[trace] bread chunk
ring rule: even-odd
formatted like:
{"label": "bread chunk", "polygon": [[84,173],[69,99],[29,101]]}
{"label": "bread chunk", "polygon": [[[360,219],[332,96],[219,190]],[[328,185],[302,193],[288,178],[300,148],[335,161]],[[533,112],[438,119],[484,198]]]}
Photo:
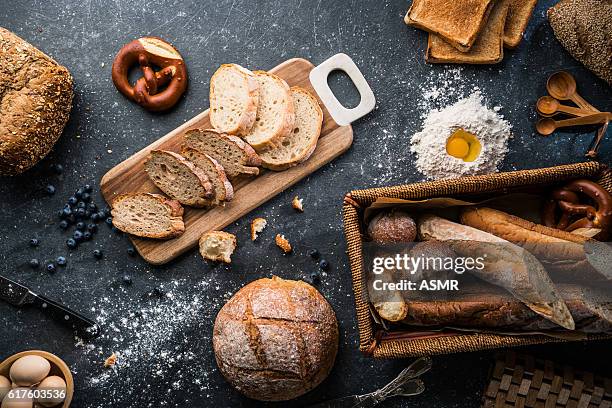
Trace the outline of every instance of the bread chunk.
{"label": "bread chunk", "polygon": [[220,261],[226,263],[231,263],[231,257],[236,247],[237,242],[235,235],[222,231],[211,231],[202,235],[199,241],[200,252],[203,258],[213,261]]}
{"label": "bread chunk", "polygon": [[113,225],[120,230],[129,234],[141,237],[160,239],[167,239],[179,236],[186,230],[183,221],[183,208],[178,201],[169,199],[163,195],[148,193],[132,193],[120,195],[113,201],[111,211],[113,219]]}

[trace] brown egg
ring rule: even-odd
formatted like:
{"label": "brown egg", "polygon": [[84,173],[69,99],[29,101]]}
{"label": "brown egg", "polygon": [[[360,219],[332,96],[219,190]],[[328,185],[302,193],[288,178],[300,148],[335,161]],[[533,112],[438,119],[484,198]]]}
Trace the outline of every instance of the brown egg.
{"label": "brown egg", "polygon": [[9,379],[1,375],[0,376],[0,401],[2,401],[5,396],[10,390],[12,388],[11,383]]}
{"label": "brown egg", "polygon": [[36,402],[44,407],[55,407],[65,400],[67,386],[64,380],[58,376],[50,376],[46,378],[38,385],[37,390],[41,391],[42,398],[37,398]]}
{"label": "brown egg", "polygon": [[35,355],[27,355],[16,360],[12,365],[10,369],[10,377],[14,383],[15,383],[19,386],[29,387],[37,384],[43,380],[50,373],[50,363],[45,358]]}
{"label": "brown egg", "polygon": [[2,401],[0,408],[33,408],[33,398],[24,398],[24,396],[27,396],[27,392],[32,390],[25,387],[14,388],[11,394],[7,395]]}

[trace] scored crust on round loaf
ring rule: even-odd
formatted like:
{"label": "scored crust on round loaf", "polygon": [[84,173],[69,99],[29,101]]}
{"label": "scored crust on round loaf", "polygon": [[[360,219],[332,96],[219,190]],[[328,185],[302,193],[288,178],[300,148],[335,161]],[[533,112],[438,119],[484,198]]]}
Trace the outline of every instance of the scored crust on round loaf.
{"label": "scored crust on round loaf", "polygon": [[254,176],[259,175],[259,170],[257,166],[261,166],[261,160],[253,148],[240,138],[235,136],[225,134],[212,129],[193,129],[186,132],[184,139],[184,145],[191,148],[195,149],[212,157],[222,165],[228,177],[233,179],[241,175]]}
{"label": "scored crust on round loaf", "polygon": [[29,169],[46,156],[60,136],[68,120],[72,106],[73,92],[73,80],[68,70],[24,40],[5,29],[0,27],[0,175],[17,175]]}
{"label": "scored crust on round loaf", "polygon": [[159,150],[154,150],[147,159],[144,166],[147,174],[154,184],[167,195],[185,205],[196,207],[204,207],[210,204],[210,200],[213,196],[213,186],[207,175],[200,169],[180,155],[174,152]]}
{"label": "scored crust on round loaf", "polygon": [[179,236],[186,230],[183,221],[183,208],[178,201],[170,199],[160,194],[146,193],[130,193],[117,196],[113,202],[111,211],[113,219],[113,225],[121,231],[140,237],[160,239],[167,239]]}
{"label": "scored crust on round loaf", "polygon": [[323,113],[316,98],[311,93],[304,89],[299,87],[292,87],[291,90],[294,104],[295,116],[295,122],[293,131],[284,139],[278,147],[273,148],[260,152],[263,167],[277,171],[281,171],[297,165],[307,160],[315,150],[321,131],[323,119]]}
{"label": "scored crust on round loaf", "polygon": [[250,398],[265,401],[283,401],[298,397],[320,384],[327,376],[333,366],[338,347],[338,328],[336,318],[332,308],[322,295],[313,287],[305,282],[286,280],[275,277],[256,280],[240,289],[222,308],[215,321],[213,336],[213,346],[217,363],[222,374],[235,388]]}
{"label": "scored crust on round loaf", "polygon": [[185,146],[184,145],[181,151],[181,155],[206,173],[213,185],[214,197],[210,201],[210,206],[219,205],[226,201],[231,201],[234,193],[232,184],[228,180],[223,167],[214,159],[210,156],[195,149]]}
{"label": "scored crust on round loaf", "polygon": [[254,125],[244,138],[257,152],[266,149],[278,146],[290,133],[294,128],[295,117],[293,100],[289,86],[282,78],[264,71],[255,71],[254,74],[260,85],[259,100],[256,119]]}
{"label": "scored crust on round loaf", "polygon": [[237,64],[224,64],[212,75],[210,83],[210,111],[209,115],[212,126],[222,132],[230,134],[244,135],[251,129],[255,122],[259,100],[259,83],[251,71]]}

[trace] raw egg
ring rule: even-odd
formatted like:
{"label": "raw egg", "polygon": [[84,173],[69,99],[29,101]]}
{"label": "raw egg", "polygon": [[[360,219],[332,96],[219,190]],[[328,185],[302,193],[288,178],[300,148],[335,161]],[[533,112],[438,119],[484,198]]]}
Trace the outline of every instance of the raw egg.
{"label": "raw egg", "polygon": [[27,355],[16,360],[12,365],[10,369],[10,377],[13,382],[19,386],[29,387],[39,383],[50,373],[50,363],[45,358],[35,355]]}
{"label": "raw egg", "polygon": [[11,383],[9,379],[1,375],[0,376],[0,401],[2,401],[6,394],[10,391],[11,387]]}
{"label": "raw egg", "polygon": [[29,391],[31,391],[30,388],[23,387],[19,387],[14,389],[12,397],[8,395],[3,399],[0,408],[33,408],[33,399],[27,396]]}
{"label": "raw egg", "polygon": [[66,389],[67,387],[65,382],[60,376],[49,376],[42,381],[36,389],[42,391],[40,395],[44,396],[44,398],[37,398],[36,402],[44,407],[53,407],[58,405],[64,401],[66,394]]}
{"label": "raw egg", "polygon": [[455,130],[447,140],[446,146],[446,150],[449,155],[467,162],[472,162],[477,159],[481,151],[481,144],[475,135],[460,128]]}

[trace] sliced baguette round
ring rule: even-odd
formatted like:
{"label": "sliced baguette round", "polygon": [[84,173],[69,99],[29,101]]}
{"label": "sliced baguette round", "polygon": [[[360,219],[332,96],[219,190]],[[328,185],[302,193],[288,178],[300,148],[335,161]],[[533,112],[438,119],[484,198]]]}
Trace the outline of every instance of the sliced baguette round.
{"label": "sliced baguette round", "polygon": [[254,74],[259,83],[260,88],[257,115],[254,125],[244,138],[257,152],[262,150],[279,146],[282,142],[290,133],[293,129],[295,120],[294,107],[290,89],[288,85],[282,78],[264,71],[255,71]]}
{"label": "sliced baguette round", "polygon": [[220,163],[223,167],[227,176],[232,180],[240,175],[257,176],[259,172],[258,166],[261,166],[261,160],[253,148],[243,140],[238,137],[222,133],[212,129],[193,129],[186,132],[184,139],[184,146],[195,149],[212,157]]}
{"label": "sliced baguette round", "polygon": [[195,149],[185,146],[184,145],[181,151],[181,155],[206,173],[213,185],[214,196],[210,201],[210,206],[220,205],[226,201],[231,201],[233,197],[233,186],[228,180],[223,167],[214,159],[210,156]]}
{"label": "sliced baguette round", "polygon": [[113,202],[111,212],[114,226],[124,232],[140,237],[160,239],[170,239],[181,235],[186,230],[183,221],[183,208],[179,202],[168,198],[160,194],[144,193],[130,193],[117,196]]}
{"label": "sliced baguette round", "polygon": [[292,132],[282,142],[280,146],[262,151],[260,155],[263,167],[277,171],[281,171],[297,165],[305,161],[311,156],[315,149],[321,132],[323,117],[323,113],[316,98],[311,93],[304,89],[299,87],[292,87],[291,91],[294,104],[295,114],[295,126]]}
{"label": "sliced baguette round", "polygon": [[144,165],[146,172],[155,185],[167,195],[185,205],[195,207],[204,207],[210,204],[210,200],[213,196],[213,185],[204,171],[200,169],[180,155],[173,152],[161,150],[153,150]]}
{"label": "sliced baguette round", "polygon": [[210,108],[209,115],[212,126],[222,132],[230,134],[244,135],[251,129],[255,122],[259,100],[259,83],[251,71],[237,64],[223,64],[213,75],[210,82]]}

